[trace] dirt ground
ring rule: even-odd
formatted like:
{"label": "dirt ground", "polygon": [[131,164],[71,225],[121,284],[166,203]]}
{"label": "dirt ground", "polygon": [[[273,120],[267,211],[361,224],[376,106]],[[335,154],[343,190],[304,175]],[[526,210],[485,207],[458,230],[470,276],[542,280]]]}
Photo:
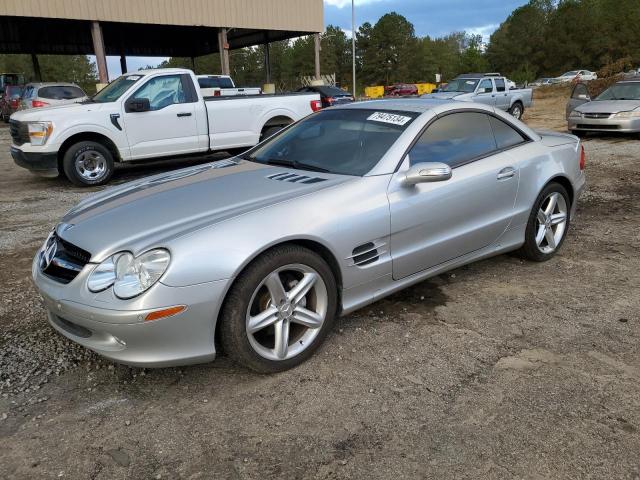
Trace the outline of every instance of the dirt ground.
{"label": "dirt ground", "polygon": [[[44,311],[29,278],[30,261],[56,219],[92,190],[76,189],[63,180],[38,178],[15,166],[9,155],[9,131],[0,129],[0,478],[143,479],[153,478],[218,479],[320,478],[513,479],[640,479],[640,140],[634,137],[591,137],[586,140],[588,187],[561,252],[550,262],[534,265],[507,254],[468,266],[418,285],[341,319],[315,357],[297,369],[269,377],[250,373],[221,358],[210,364],[178,369],[143,370],[114,365],[62,338],[47,325]],[[538,128],[564,130],[564,98],[541,98],[527,115],[527,122]],[[186,165],[184,161],[121,169],[114,180],[119,182]]]}

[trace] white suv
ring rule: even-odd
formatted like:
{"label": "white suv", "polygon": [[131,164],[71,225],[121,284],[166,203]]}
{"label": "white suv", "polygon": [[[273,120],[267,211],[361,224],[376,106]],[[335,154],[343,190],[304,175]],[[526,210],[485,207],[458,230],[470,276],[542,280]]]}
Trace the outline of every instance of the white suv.
{"label": "white suv", "polygon": [[22,96],[19,108],[21,110],[74,103],[81,101],[87,98],[86,94],[78,85],[71,83],[56,82],[56,83],[51,82],[49,83],[30,83],[25,86]]}

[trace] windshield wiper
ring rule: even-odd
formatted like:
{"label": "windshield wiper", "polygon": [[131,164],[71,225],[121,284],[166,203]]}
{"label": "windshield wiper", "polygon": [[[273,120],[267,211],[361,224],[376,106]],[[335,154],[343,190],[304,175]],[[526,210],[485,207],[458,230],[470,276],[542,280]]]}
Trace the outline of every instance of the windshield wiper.
{"label": "windshield wiper", "polygon": [[300,162],[295,160],[279,159],[273,159],[271,158],[264,161],[270,165],[277,165],[284,166],[296,169],[307,170],[326,173],[331,173],[331,171],[325,168],[321,167]]}

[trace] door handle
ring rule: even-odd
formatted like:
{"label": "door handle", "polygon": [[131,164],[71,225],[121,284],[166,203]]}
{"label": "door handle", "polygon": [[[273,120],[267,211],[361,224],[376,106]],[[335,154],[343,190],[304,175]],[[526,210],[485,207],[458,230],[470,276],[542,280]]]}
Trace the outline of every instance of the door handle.
{"label": "door handle", "polygon": [[178,113],[177,116],[178,117],[187,117],[192,115],[192,113],[186,112],[182,113]]}
{"label": "door handle", "polygon": [[516,170],[512,167],[507,167],[503,169],[498,173],[497,178],[499,180],[511,178],[515,176]]}

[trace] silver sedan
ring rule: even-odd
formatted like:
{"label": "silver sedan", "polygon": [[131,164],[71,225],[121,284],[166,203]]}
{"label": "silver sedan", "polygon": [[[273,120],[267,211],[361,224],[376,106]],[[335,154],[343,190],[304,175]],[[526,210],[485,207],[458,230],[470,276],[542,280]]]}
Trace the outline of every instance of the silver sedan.
{"label": "silver sedan", "polygon": [[109,189],[85,199],[63,217],[34,258],[32,274],[47,307],[49,323],[62,335],[115,361],[137,366],[163,366],[211,361],[219,348],[236,361],[261,373],[288,369],[309,358],[322,343],[337,315],[344,315],[399,290],[443,272],[480,259],[515,250],[532,261],[546,261],[555,255],[561,246],[585,183],[583,150],[577,137],[561,134],[539,134],[512,117],[490,106],[448,101],[412,99],[363,102],[322,110],[292,125],[238,157],[163,174]]}

